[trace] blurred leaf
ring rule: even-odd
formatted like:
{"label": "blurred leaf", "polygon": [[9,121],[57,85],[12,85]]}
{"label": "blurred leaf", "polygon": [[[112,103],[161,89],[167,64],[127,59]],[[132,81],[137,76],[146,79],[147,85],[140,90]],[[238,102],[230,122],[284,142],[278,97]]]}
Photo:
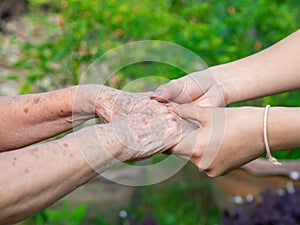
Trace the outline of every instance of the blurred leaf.
{"label": "blurred leaf", "polygon": [[82,205],[77,207],[71,212],[70,217],[71,215],[72,224],[76,225],[81,223],[83,220],[86,214],[87,210],[87,206],[86,205]]}
{"label": "blurred leaf", "polygon": [[19,80],[19,76],[16,74],[8,74],[4,77],[8,80],[18,81]]}
{"label": "blurred leaf", "polygon": [[29,83],[24,83],[23,85],[22,83],[19,93],[22,94],[28,94],[32,93],[32,85]]}

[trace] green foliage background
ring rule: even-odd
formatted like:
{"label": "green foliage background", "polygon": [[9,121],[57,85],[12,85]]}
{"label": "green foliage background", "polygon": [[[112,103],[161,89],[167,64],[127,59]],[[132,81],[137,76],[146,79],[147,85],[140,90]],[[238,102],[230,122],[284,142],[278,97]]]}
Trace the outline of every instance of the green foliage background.
{"label": "green foliage background", "polygon": [[[224,1],[212,0],[167,0],[163,1],[155,0],[146,0],[142,1],[134,0],[125,1],[111,0],[104,1],[98,0],[85,1],[75,0],[63,1],[55,0],[51,1],[49,13],[37,11],[47,0],[31,0],[31,5],[35,12],[29,15],[33,22],[46,25],[47,38],[40,43],[26,42],[22,44],[24,56],[16,65],[28,68],[29,80],[39,79],[45,76],[60,76],[60,79],[55,78],[55,85],[77,84],[80,73],[79,68],[82,63],[89,63],[107,51],[113,48],[129,42],[141,40],[162,40],[176,43],[189,49],[198,55],[210,66],[224,63],[241,58],[267,47],[278,41],[294,31],[298,28],[300,2],[292,0],[279,1],[261,0],[254,1],[248,0],[228,0]],[[179,71],[168,68],[167,72],[161,67],[154,69],[155,75],[165,76],[171,79],[184,75]],[[137,78],[143,75],[140,68],[136,66],[123,75]],[[59,19],[54,22],[49,22],[52,15],[59,15]]]}
{"label": "green foliage background", "polygon": [[[46,37],[38,42],[27,40],[12,39],[22,48],[22,56],[14,66],[26,70],[26,78],[20,91],[21,94],[45,90],[34,83],[47,77],[51,79],[49,89],[55,89],[78,83],[82,66],[89,64],[99,56],[113,48],[129,42],[141,40],[162,40],[176,43],[187,48],[197,54],[210,66],[224,63],[241,58],[254,53],[271,45],[285,37],[299,28],[300,14],[300,1],[294,0],[166,0],[129,0],[125,1],[111,0],[91,0],[87,1],[75,0],[62,1],[30,0],[32,12],[26,16],[34,24],[40,24],[44,26]],[[142,77],[146,74],[174,79],[184,75],[184,71],[165,65],[152,63],[142,63],[124,68],[115,75],[118,79],[107,84],[121,89],[127,80],[132,80]],[[234,105],[234,106],[249,105],[263,106],[267,104],[290,106],[299,106],[300,98],[299,90],[294,91]],[[169,223],[161,217],[162,224],[184,224],[184,218],[179,218],[174,215],[173,222]],[[50,6],[47,12],[41,10],[46,4]],[[298,157],[295,152],[289,153],[291,158]],[[15,75],[10,75],[7,79],[17,79]],[[285,153],[279,157],[287,157]]]}
{"label": "green foliage background", "polygon": [[[299,28],[300,14],[300,1],[290,0],[256,0],[227,0],[223,1],[213,0],[146,0],[142,1],[136,0],[123,1],[113,0],[104,1],[100,0],[85,1],[77,0],[62,1],[56,0],[51,1],[49,11],[46,13],[39,10],[48,1],[42,0],[31,0],[31,5],[35,12],[28,15],[32,22],[45,25],[47,37],[39,43],[27,41],[19,43],[23,49],[23,57],[16,63],[16,67],[27,68],[27,81],[22,85],[21,94],[39,90],[32,83],[47,76],[50,80],[53,89],[78,83],[82,66],[90,64],[94,60],[109,50],[122,44],[140,40],[162,40],[176,43],[187,48],[199,56],[210,66],[229,62],[250,55],[275,43]],[[117,72],[118,82],[109,82],[106,84],[120,89],[127,81],[151,75],[173,79],[184,75],[183,71],[167,65],[155,63],[141,63],[129,66]],[[234,105],[234,106],[249,105],[263,106],[267,104],[289,106],[298,106],[300,99],[300,92],[296,90],[291,92]],[[281,152],[276,155],[280,158],[290,158],[299,157],[299,152]],[[60,15],[55,21],[49,22],[54,15]]]}

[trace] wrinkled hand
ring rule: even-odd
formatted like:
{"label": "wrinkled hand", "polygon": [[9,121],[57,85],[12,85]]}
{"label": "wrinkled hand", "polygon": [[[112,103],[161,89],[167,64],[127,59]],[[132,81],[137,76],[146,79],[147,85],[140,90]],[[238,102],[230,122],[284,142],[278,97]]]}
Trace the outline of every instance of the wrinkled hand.
{"label": "wrinkled hand", "polygon": [[188,159],[200,169],[205,171],[208,175],[214,177],[222,175],[260,156],[264,153],[264,147],[262,131],[263,129],[263,109],[252,107],[230,108],[205,108],[192,105],[183,105],[176,108],[178,114],[183,117],[199,121],[201,127],[188,135],[177,145],[172,149],[172,153],[184,158]]}
{"label": "wrinkled hand", "polygon": [[[117,154],[116,158],[121,161],[131,161],[146,158],[158,153],[164,152],[177,144],[184,137],[195,129],[195,124],[182,119],[163,104],[147,99],[142,99],[135,107],[135,111],[112,122],[103,126],[110,127],[109,132],[106,130],[107,137],[105,143],[105,148],[109,150],[111,147],[111,143],[115,143],[117,149],[123,149]],[[99,135],[103,135],[101,131],[100,130]]]}
{"label": "wrinkled hand", "polygon": [[[152,104],[154,108],[156,105],[153,100],[152,102],[149,97],[153,93],[132,93],[104,86],[99,92],[95,105],[96,113],[105,123],[110,122],[121,117],[129,114],[137,110],[140,106],[146,104],[149,108]],[[159,107],[158,111],[162,108],[163,107]]]}
{"label": "wrinkled hand", "polygon": [[195,123],[181,118],[175,114],[171,107],[166,104],[157,102],[156,100],[150,100],[150,93],[131,93],[99,85],[82,85],[78,91],[78,96],[83,96],[82,99],[87,99],[84,101],[74,101],[80,105],[85,105],[81,102],[87,103],[88,107],[81,107],[82,111],[97,114],[106,124],[96,125],[78,133],[78,137],[85,136],[82,148],[86,148],[90,146],[91,151],[85,151],[84,157],[91,167],[97,171],[101,171],[98,164],[98,158],[92,149],[102,149],[102,155],[109,159],[105,164],[111,165],[116,161],[130,161],[139,160],[167,150],[179,143],[181,139],[198,127]]}
{"label": "wrinkled hand", "polygon": [[223,91],[220,85],[213,75],[209,68],[198,72],[192,73],[183,77],[172,81],[157,88],[156,93],[151,97],[161,102],[165,102],[170,100],[180,104],[188,103],[192,103],[199,106],[225,106],[225,100],[223,95]]}

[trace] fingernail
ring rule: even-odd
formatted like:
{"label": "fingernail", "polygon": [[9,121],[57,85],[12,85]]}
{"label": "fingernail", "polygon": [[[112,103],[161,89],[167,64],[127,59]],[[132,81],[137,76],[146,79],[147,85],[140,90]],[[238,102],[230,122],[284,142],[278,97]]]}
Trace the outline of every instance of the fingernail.
{"label": "fingernail", "polygon": [[163,97],[163,96],[161,92],[154,92],[150,97],[151,100],[155,100],[161,103],[164,103],[168,101]]}

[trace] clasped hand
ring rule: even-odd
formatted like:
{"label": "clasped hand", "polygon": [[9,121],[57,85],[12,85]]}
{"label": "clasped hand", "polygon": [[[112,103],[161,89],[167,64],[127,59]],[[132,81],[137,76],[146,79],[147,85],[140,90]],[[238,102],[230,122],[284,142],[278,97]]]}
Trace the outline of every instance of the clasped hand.
{"label": "clasped hand", "polygon": [[[256,131],[262,129],[263,111],[259,108],[250,107],[232,108],[223,108],[227,103],[227,96],[220,83],[212,76],[209,70],[193,73],[161,86],[153,93],[131,93],[104,87],[95,104],[97,114],[102,120],[116,125],[120,129],[116,133],[123,145],[128,147],[127,156],[121,160],[134,160],[150,156],[154,154],[163,152],[176,155],[191,162],[210,176],[214,177],[222,175],[262,155],[264,151],[264,146],[261,134]],[[132,149],[147,149],[147,151],[132,151]],[[132,132],[124,132],[128,127]],[[248,119],[254,116],[255,120]],[[239,157],[233,157],[238,153]],[[131,143],[136,144],[134,148]],[[245,137],[252,137],[246,140]]]}
{"label": "clasped hand", "polygon": [[[103,86],[101,88],[94,86],[99,91],[94,104],[96,115],[106,124],[111,127],[111,134],[106,133],[106,135],[110,135],[118,144],[125,148],[125,150],[118,154],[114,155],[119,161],[133,161],[149,157],[155,154],[167,151],[179,143],[182,139],[184,137],[198,127],[196,123],[190,121],[185,119],[181,119],[175,112],[174,108],[169,105],[151,99],[150,97],[154,93],[131,93]],[[108,143],[103,143],[106,149],[111,149]]]}

